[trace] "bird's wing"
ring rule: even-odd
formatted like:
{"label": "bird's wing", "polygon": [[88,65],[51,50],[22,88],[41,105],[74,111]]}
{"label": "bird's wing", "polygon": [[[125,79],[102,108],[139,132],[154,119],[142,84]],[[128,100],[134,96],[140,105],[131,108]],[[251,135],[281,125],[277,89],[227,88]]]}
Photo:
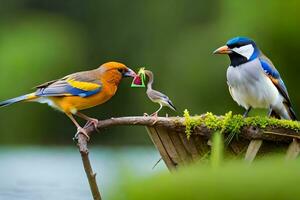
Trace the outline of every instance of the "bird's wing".
{"label": "bird's wing", "polygon": [[259,59],[262,67],[265,73],[276,87],[280,93],[285,99],[289,106],[291,105],[291,103],[287,89],[282,79],[281,78],[279,73],[273,64],[266,56],[262,55]]}
{"label": "bird's wing", "polygon": [[150,90],[152,91],[147,94],[151,97],[149,98],[153,98],[151,99],[156,100],[160,99],[168,101],[169,99],[169,97],[160,92],[155,90]]}
{"label": "bird's wing", "polygon": [[91,72],[81,72],[73,74],[72,74],[61,79],[48,82],[41,85],[37,86],[38,89],[36,93],[37,96],[42,96],[46,97],[53,96],[74,96],[87,97],[98,93],[101,91],[102,85],[101,81],[94,76]]}

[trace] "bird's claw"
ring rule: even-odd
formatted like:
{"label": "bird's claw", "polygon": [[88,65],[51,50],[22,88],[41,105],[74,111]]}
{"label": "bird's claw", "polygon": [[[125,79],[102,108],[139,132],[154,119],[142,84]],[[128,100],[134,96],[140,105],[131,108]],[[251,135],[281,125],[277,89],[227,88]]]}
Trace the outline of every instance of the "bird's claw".
{"label": "bird's claw", "polygon": [[154,117],[155,120],[154,121],[152,124],[152,126],[156,124],[158,120],[158,113],[156,112],[152,114],[149,116]]}
{"label": "bird's claw", "polygon": [[152,116],[157,117],[158,115],[158,113],[156,112],[153,113],[149,116],[151,116],[154,117]]}
{"label": "bird's claw", "polygon": [[158,116],[156,116],[158,115],[154,116],[154,120],[155,119],[153,123],[152,122],[152,126],[156,124],[158,120]]}
{"label": "bird's claw", "polygon": [[143,115],[144,117],[148,117],[149,116],[148,113],[144,113]]}
{"label": "bird's claw", "polygon": [[90,138],[85,129],[80,127],[78,127],[77,132],[74,137],[76,139],[78,139],[79,134],[83,134],[87,139],[89,142]]}
{"label": "bird's claw", "polygon": [[88,121],[89,125],[92,124],[94,127],[97,133],[98,132],[99,133],[100,132],[98,128],[98,126],[99,120],[97,119],[92,118],[92,119]]}
{"label": "bird's claw", "polygon": [[91,120],[87,121],[87,122],[84,127],[85,128],[89,127],[91,124],[93,126],[97,133],[98,132],[99,133],[100,132],[97,126],[98,126],[99,120],[92,118]]}

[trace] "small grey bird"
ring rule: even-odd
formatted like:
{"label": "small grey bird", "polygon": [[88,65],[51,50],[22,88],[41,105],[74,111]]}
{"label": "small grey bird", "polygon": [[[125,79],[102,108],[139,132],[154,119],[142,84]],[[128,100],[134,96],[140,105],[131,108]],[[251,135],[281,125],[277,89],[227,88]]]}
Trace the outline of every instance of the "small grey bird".
{"label": "small grey bird", "polygon": [[157,111],[150,115],[157,117],[158,115],[158,113],[163,107],[164,106],[168,107],[173,110],[176,111],[176,109],[172,102],[169,98],[169,97],[162,93],[153,89],[152,87],[154,80],[154,76],[152,72],[148,70],[144,70],[144,72],[148,78],[147,89],[147,91],[146,92],[148,97],[152,102],[157,103],[161,106],[160,107]]}

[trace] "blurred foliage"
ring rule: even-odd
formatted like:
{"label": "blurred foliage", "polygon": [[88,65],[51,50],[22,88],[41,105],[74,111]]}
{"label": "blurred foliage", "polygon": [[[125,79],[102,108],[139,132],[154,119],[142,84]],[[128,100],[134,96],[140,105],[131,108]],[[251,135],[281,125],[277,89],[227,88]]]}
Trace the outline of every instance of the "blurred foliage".
{"label": "blurred foliage", "polygon": [[[300,44],[299,14],[300,1],[292,0],[287,3],[279,0],[253,1],[249,2],[224,0],[168,0],[164,1],[154,0],[150,1],[94,0],[79,1],[21,0],[0,0],[0,99],[3,100],[29,92],[32,87],[40,83],[55,79],[76,71],[92,69],[109,60],[121,61],[134,69],[143,66],[153,70],[156,76],[155,88],[168,94],[178,109],[179,113],[168,111],[170,115],[179,115],[186,108],[194,114],[200,114],[209,111],[219,114],[232,110],[236,113],[244,112],[230,97],[226,83],[226,69],[229,62],[226,57],[212,55],[212,51],[226,42],[229,38],[239,35],[247,36],[253,38],[261,48],[274,62],[286,83],[295,106],[295,111],[299,111],[300,96],[297,90],[297,55]],[[20,104],[1,109],[0,116],[1,144],[70,144],[75,128],[68,118],[57,112],[53,112],[46,105],[30,104]],[[101,119],[114,116],[137,115],[154,112],[158,107],[146,98],[144,89],[130,89],[130,80],[124,80],[116,96],[104,105],[89,110],[84,113]],[[94,138],[93,143],[112,144],[139,144],[150,141],[143,127],[116,127]],[[268,111],[258,111],[264,114]]]}
{"label": "blurred foliage", "polygon": [[212,168],[208,165],[203,165],[203,163],[179,169],[176,173],[162,173],[153,177],[141,180],[135,179],[133,175],[126,177],[126,181],[119,190],[114,190],[110,199],[135,200],[135,199],[152,200],[179,200],[184,199],[193,200],[204,199],[215,200],[219,199],[226,200],[238,200],[243,199],[247,200],[260,199],[264,200],[299,199],[300,192],[298,186],[300,175],[299,169],[300,165],[300,161],[284,162],[282,159],[274,158],[256,162],[250,166],[244,162],[238,161],[231,162],[224,164],[218,168]]}

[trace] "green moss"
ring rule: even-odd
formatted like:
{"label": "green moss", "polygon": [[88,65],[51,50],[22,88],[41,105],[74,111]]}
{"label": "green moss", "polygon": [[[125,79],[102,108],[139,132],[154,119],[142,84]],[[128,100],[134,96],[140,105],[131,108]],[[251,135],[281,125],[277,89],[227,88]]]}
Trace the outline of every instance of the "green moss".
{"label": "green moss", "polygon": [[209,112],[205,115],[204,120],[205,121],[203,121],[206,126],[210,129],[216,131],[216,130],[220,130],[220,127],[222,127],[222,121],[218,120],[217,116],[213,115],[214,114]]}
{"label": "green moss", "polygon": [[263,117],[251,117],[245,118],[241,115],[233,115],[231,111],[227,113],[223,116],[217,116],[209,112],[204,115],[200,116],[195,116],[191,117],[188,110],[185,110],[184,113],[185,122],[184,123],[186,127],[186,134],[189,139],[193,130],[196,126],[203,125],[207,127],[213,131],[220,131],[221,133],[225,133],[230,134],[228,138],[230,143],[232,138],[240,133],[242,127],[247,126],[255,126],[259,128],[266,128],[267,126],[274,127],[280,127],[296,131],[300,131],[300,123],[296,121],[286,120],[281,120],[273,118]]}
{"label": "green moss", "polygon": [[280,127],[293,130],[297,132],[300,131],[300,123],[297,121],[285,120],[281,120],[273,118],[263,117],[248,117],[250,118],[245,118],[244,121],[245,125],[250,126],[250,125],[255,126],[262,128],[264,128],[268,126],[275,127]]}
{"label": "green moss", "polygon": [[192,133],[192,131],[196,126],[201,125],[201,123],[204,121],[200,118],[202,117],[197,116],[191,117],[188,110],[186,108],[184,111],[184,117],[185,119],[184,124],[186,127],[185,132],[186,134],[188,139],[189,139]]}

